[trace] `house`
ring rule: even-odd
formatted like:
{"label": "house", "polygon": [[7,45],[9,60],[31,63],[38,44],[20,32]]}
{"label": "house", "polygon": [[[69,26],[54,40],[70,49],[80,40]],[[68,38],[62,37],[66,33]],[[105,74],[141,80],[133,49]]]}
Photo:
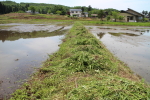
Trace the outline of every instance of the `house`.
{"label": "house", "polygon": [[88,12],[82,12],[82,10],[80,9],[71,9],[69,10],[70,16],[85,17],[88,17]]}
{"label": "house", "polygon": [[123,16],[124,16],[125,21],[128,22],[138,22],[143,20],[144,16],[144,15],[140,13],[129,8],[127,8],[129,9],[125,11],[123,10],[120,11],[120,15]]}
{"label": "house", "polygon": [[70,12],[70,16],[73,16],[82,17],[82,10],[80,9],[70,9],[69,12]]}

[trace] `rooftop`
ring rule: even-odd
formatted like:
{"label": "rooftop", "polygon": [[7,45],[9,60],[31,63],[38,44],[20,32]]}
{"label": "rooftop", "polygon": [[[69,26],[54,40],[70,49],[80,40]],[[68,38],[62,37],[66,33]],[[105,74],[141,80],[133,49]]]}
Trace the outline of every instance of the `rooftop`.
{"label": "rooftop", "polygon": [[70,11],[83,11],[80,9],[70,9]]}

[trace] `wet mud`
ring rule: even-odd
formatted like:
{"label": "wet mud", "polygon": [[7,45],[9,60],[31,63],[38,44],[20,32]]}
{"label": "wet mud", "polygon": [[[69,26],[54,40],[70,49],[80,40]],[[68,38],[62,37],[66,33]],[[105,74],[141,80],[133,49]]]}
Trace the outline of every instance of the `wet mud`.
{"label": "wet mud", "polygon": [[140,75],[146,82],[150,83],[150,27],[130,27],[124,26],[126,27],[118,26],[86,26],[96,38],[103,42],[103,43],[114,55],[127,64],[134,73]]}
{"label": "wet mud", "polygon": [[[7,31],[13,31],[22,32],[26,32],[41,31],[46,31],[50,32],[60,29],[62,26],[53,25],[49,24],[51,25],[47,24],[25,24],[15,23],[12,23],[8,24],[0,24],[0,26],[6,26],[10,28],[7,28]],[[13,26],[14,27],[9,27],[9,26]],[[1,30],[3,30],[2,28]]]}
{"label": "wet mud", "polygon": [[2,26],[8,26],[8,25],[12,26],[7,29],[5,28],[1,28],[0,31],[0,70],[0,99],[8,99],[10,98],[12,93],[17,89],[21,87],[21,85],[29,79],[31,75],[35,72],[37,68],[41,67],[42,63],[49,57],[49,55],[55,52],[59,49],[59,44],[61,44],[61,40],[67,32],[70,27],[70,26],[65,27],[63,26],[50,25],[40,24],[20,24],[14,23],[12,24],[0,24]]}

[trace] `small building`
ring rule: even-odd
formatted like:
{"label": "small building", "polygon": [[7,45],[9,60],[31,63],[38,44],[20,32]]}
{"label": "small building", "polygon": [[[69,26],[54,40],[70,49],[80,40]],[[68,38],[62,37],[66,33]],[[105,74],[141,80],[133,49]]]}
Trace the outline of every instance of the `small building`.
{"label": "small building", "polygon": [[82,17],[82,10],[80,9],[70,9],[69,12],[70,12],[70,16],[73,16]]}
{"label": "small building", "polygon": [[94,17],[98,17],[98,14],[91,14],[91,17],[96,18]]}
{"label": "small building", "polygon": [[[30,10],[26,11],[26,13],[28,13],[32,14],[33,12]],[[34,13],[37,14],[38,14],[40,13],[35,11]]]}
{"label": "small building", "polygon": [[128,22],[138,22],[143,20],[144,16],[144,15],[140,13],[129,8],[127,8],[129,9],[125,11],[123,10],[120,11],[120,15],[123,16],[124,16],[125,21]]}
{"label": "small building", "polygon": [[88,12],[83,12],[82,17],[88,17]]}

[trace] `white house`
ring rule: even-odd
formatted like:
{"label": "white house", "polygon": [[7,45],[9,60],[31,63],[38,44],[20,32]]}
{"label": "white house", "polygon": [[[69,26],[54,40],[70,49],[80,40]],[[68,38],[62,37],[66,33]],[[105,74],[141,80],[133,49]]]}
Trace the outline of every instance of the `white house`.
{"label": "white house", "polygon": [[70,9],[69,13],[70,11],[70,16],[73,16],[82,17],[82,10],[80,9]]}
{"label": "white house", "polygon": [[88,17],[88,12],[82,12],[82,10],[80,9],[70,9],[69,13],[70,11],[70,16],[85,17]]}

